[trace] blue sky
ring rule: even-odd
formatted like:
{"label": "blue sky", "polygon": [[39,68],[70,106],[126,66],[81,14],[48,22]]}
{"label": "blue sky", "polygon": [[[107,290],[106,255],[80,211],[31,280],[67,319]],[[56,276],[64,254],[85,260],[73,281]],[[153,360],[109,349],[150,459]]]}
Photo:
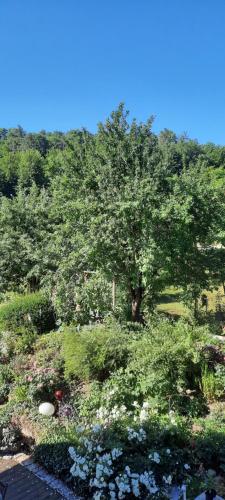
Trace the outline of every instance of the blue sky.
{"label": "blue sky", "polygon": [[104,120],[120,101],[124,101],[131,114],[139,120],[144,120],[153,113],[155,117],[154,131],[167,127],[178,133],[187,132],[190,137],[196,138],[201,142],[212,141],[225,144],[225,0],[0,0],[0,37],[1,60],[0,95],[0,127],[11,127],[20,124],[27,130],[66,130],[83,126],[94,132],[97,122]]}

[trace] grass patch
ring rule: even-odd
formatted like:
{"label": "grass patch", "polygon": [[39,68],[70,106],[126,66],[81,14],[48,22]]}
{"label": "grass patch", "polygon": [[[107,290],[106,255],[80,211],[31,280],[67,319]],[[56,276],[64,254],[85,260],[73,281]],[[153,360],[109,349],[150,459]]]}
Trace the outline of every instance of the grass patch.
{"label": "grass patch", "polygon": [[160,312],[171,315],[171,316],[184,317],[188,316],[189,311],[187,307],[182,303],[181,298],[182,288],[168,287],[162,292],[157,305],[157,311]]}
{"label": "grass patch", "polygon": [[[157,307],[157,311],[173,316],[182,317],[187,317],[190,311],[184,304],[181,299],[182,289],[173,287],[168,287],[162,292],[158,302]],[[218,290],[208,291],[204,291],[208,298],[208,313],[216,313],[220,310],[225,313],[225,297],[224,292],[222,286]],[[201,311],[201,300],[199,300],[199,308]]]}

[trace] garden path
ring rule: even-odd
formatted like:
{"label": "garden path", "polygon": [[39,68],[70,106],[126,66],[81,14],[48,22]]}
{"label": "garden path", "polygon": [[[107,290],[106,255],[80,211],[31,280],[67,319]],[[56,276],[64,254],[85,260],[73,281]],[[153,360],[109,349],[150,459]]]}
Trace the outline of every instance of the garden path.
{"label": "garden path", "polygon": [[15,460],[9,457],[10,458],[0,458],[0,481],[9,485],[6,492],[5,500],[59,500],[65,498],[55,491],[43,481],[35,475],[25,467],[24,467]]}

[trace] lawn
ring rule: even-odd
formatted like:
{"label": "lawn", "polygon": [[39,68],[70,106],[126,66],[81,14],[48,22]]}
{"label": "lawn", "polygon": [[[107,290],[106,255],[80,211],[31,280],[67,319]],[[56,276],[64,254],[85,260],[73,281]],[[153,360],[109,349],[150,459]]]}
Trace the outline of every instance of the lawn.
{"label": "lawn", "polygon": [[[159,301],[157,305],[157,311],[177,317],[188,317],[189,310],[182,301],[181,297],[182,289],[173,287],[167,287],[162,293],[160,297]],[[225,311],[225,297],[222,286],[218,290],[208,291],[204,291],[208,298],[208,313],[216,313],[221,306],[221,310]],[[201,310],[201,301],[199,301],[199,307]]]}

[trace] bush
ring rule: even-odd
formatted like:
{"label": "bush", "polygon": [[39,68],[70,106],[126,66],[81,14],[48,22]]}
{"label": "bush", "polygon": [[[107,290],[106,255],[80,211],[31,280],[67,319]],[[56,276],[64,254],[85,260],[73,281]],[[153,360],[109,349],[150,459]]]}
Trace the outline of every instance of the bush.
{"label": "bush", "polygon": [[5,331],[3,330],[15,331],[21,327],[25,327],[38,333],[49,331],[54,328],[55,324],[53,309],[48,299],[44,295],[39,292],[35,292],[27,295],[18,295],[11,301],[0,306],[0,330]]}
{"label": "bush", "polygon": [[[192,327],[184,322],[173,324],[167,320],[161,320],[157,324],[125,337],[127,341],[126,348],[127,359],[123,366],[111,372],[109,377],[101,383],[92,383],[90,389],[88,397],[81,399],[80,410],[82,415],[94,414],[99,406],[110,410],[115,406],[125,405],[130,412],[134,399],[139,405],[147,400],[152,408],[156,409],[162,413],[166,413],[170,410],[175,410],[180,414],[194,417],[208,413],[205,396],[202,392],[202,367],[205,362],[204,353],[202,347],[208,338],[208,332],[201,328]],[[81,369],[84,373],[87,363],[88,369],[91,361],[83,356],[84,367],[79,368],[76,364],[77,375]],[[80,355],[78,350],[78,360]]]}
{"label": "bush", "polygon": [[39,368],[33,367],[32,370],[30,369],[24,372],[21,376],[17,378],[15,384],[10,393],[10,399],[17,401],[15,402],[30,401],[36,402],[47,401],[55,401],[54,393],[57,388],[62,387],[63,383],[60,379],[59,373],[53,368]]}
{"label": "bush", "polygon": [[211,468],[220,471],[225,471],[225,437],[224,416],[221,420],[217,419],[204,419],[198,420],[199,433],[198,431],[195,436],[193,434],[195,454],[199,463],[204,463],[205,470]]}
{"label": "bush", "polygon": [[34,450],[34,460],[42,465],[50,472],[54,473],[54,474],[63,478],[63,480],[68,480],[70,476],[70,468],[73,462],[68,452],[68,449],[71,444],[77,444],[77,438],[73,430],[67,429],[67,430],[61,426],[57,428],[53,429],[51,427],[51,432],[46,432],[41,438]]}
{"label": "bush", "polygon": [[102,381],[109,377],[110,373],[121,367],[126,366],[129,350],[129,336],[121,331],[116,324],[104,324],[87,328],[83,328],[81,331],[69,330],[64,333],[63,340],[63,355],[65,363],[65,376],[69,378],[76,377],[82,380],[88,380],[93,379]]}
{"label": "bush", "polygon": [[0,451],[10,453],[18,451],[21,449],[21,435],[19,431],[16,427],[12,425],[11,421],[12,419],[13,409],[12,405],[9,403],[5,405],[0,409]]}
{"label": "bush", "polygon": [[[88,428],[78,428],[79,436],[77,447],[70,447],[69,451],[74,463],[71,471],[76,487],[80,488],[80,493],[89,498],[132,498],[137,497],[142,499],[151,498],[167,498],[171,485],[175,483],[181,484],[189,475],[191,459],[191,451],[189,447],[190,430],[186,422],[177,420],[175,424],[172,424],[169,417],[161,419],[155,416],[150,418],[143,424],[137,419],[136,423],[127,417],[120,421],[105,425],[95,423]],[[107,492],[114,491],[114,497]]]}
{"label": "bush", "polygon": [[0,362],[5,362],[7,361],[13,356],[15,347],[15,340],[14,336],[11,332],[7,331],[0,333]]}
{"label": "bush", "polygon": [[56,332],[51,332],[45,335],[38,337],[34,347],[35,351],[35,359],[38,366],[43,367],[48,367],[55,368],[61,371],[63,370],[63,367],[62,346],[63,335],[61,331],[54,331]]}
{"label": "bush", "polygon": [[29,398],[28,391],[28,387],[25,385],[18,385],[14,387],[13,388],[10,392],[10,401],[12,401],[16,403],[22,403],[28,400]]}
{"label": "bush", "polygon": [[131,348],[131,360],[127,369],[136,376],[136,383],[140,390],[145,397],[149,396],[156,399],[158,405],[164,411],[171,409],[176,410],[184,414],[191,412],[192,416],[197,415],[206,409],[202,395],[200,381],[201,383],[202,366],[204,359],[201,348],[208,338],[208,333],[205,329],[191,326],[187,323],[180,321],[174,324],[167,320],[163,320],[152,327],[136,340],[133,341]]}
{"label": "bush", "polygon": [[14,374],[12,370],[9,366],[10,365],[2,365],[0,368],[0,405],[4,404],[7,400],[11,385],[14,379]]}

